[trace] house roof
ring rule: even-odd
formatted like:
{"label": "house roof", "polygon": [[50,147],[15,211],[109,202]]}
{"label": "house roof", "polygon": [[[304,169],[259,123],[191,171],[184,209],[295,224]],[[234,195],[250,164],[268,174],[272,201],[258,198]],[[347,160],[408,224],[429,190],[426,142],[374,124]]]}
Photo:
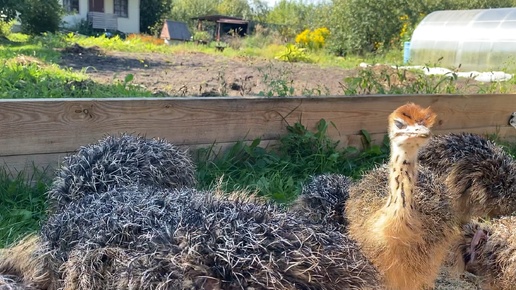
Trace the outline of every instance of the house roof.
{"label": "house roof", "polygon": [[186,41],[190,40],[192,35],[191,34],[187,27],[186,23],[177,21],[166,20],[162,29],[161,33],[160,38],[175,40],[182,40]]}
{"label": "house roof", "polygon": [[250,22],[241,18],[229,16],[221,15],[206,15],[204,16],[200,16],[191,18],[191,19],[204,21],[209,21],[223,23],[244,24],[246,24]]}

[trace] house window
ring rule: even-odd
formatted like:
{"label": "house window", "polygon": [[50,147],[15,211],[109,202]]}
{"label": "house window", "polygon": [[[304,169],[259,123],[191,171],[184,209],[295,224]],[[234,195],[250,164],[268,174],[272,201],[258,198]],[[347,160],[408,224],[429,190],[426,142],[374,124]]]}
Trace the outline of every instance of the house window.
{"label": "house window", "polygon": [[63,7],[66,12],[71,13],[78,13],[79,11],[79,0],[63,0]]}
{"label": "house window", "polygon": [[114,14],[120,17],[128,17],[128,0],[114,0]]}

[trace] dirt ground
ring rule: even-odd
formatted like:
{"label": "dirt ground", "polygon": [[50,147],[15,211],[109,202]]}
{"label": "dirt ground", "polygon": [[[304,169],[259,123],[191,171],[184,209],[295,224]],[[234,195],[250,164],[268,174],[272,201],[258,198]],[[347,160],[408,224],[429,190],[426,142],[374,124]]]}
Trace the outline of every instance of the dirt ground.
{"label": "dirt ground", "polygon": [[78,70],[84,69],[93,81],[101,83],[111,83],[115,80],[123,80],[128,73],[134,76],[133,84],[142,86],[157,95],[168,96],[245,96],[271,93],[275,95],[330,95],[343,94],[342,82],[345,77],[355,75],[357,70],[348,70],[337,68],[322,68],[314,64],[298,63],[289,63],[252,58],[232,58],[195,52],[175,54],[110,52],[104,52],[97,49],[75,47],[64,52],[60,65]]}
{"label": "dirt ground", "polygon": [[[104,51],[97,47],[85,48],[76,44],[63,50],[61,66],[85,71],[95,83],[110,84],[116,81],[122,81],[130,73],[134,77],[131,84],[139,86],[158,96],[309,96],[344,95],[347,88],[344,78],[358,76],[362,68],[346,69],[335,67],[322,67],[316,64],[302,63],[288,63],[280,61],[246,57],[238,57],[230,58],[223,55],[189,52],[169,54],[155,53],[136,53]],[[387,88],[389,83],[391,88],[417,80],[416,73],[409,71],[399,72],[390,66],[376,65],[370,70],[376,75],[375,80]],[[478,93],[480,83],[466,78],[458,78],[458,85],[462,92]],[[368,88],[361,88],[359,93],[367,93]],[[400,81],[401,73],[404,79]]]}

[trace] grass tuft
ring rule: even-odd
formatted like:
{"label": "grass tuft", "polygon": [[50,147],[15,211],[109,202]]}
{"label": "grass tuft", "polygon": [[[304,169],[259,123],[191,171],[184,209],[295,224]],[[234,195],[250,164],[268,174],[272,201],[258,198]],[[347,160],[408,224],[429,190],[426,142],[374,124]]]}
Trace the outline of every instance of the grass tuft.
{"label": "grass tuft", "polygon": [[287,127],[288,133],[279,140],[279,144],[265,148],[260,146],[261,140],[257,139],[249,143],[240,141],[224,152],[215,152],[214,147],[201,149],[198,152],[198,180],[202,188],[209,188],[217,184],[222,180],[222,190],[229,191],[246,189],[260,194],[281,203],[287,203],[293,201],[301,191],[302,185],[310,176],[325,173],[339,173],[356,178],[363,172],[386,160],[389,152],[388,141],[380,145],[372,145],[371,140],[364,137],[365,150],[361,151],[353,147],[341,148],[338,143],[330,138],[327,134],[328,127],[334,125],[322,119],[318,124],[315,132],[311,132],[304,125],[297,123]]}
{"label": "grass tuft", "polygon": [[[46,197],[45,193],[50,180],[49,175],[46,169],[32,168],[17,172],[11,172],[0,166],[0,248],[5,247],[11,244],[27,234],[38,230],[40,221],[45,218],[46,206]],[[28,172],[33,172],[29,175],[28,176]]]}

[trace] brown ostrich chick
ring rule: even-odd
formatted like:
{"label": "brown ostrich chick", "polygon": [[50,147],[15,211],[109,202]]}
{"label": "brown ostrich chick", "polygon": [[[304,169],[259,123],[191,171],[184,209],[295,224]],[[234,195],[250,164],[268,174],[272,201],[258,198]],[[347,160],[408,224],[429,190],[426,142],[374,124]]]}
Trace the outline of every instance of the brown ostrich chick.
{"label": "brown ostrich chick", "polygon": [[453,212],[444,184],[437,181],[433,174],[425,168],[418,165],[418,152],[427,142],[430,136],[430,130],[436,118],[436,114],[429,109],[410,103],[397,108],[389,117],[389,134],[391,145],[390,161],[388,165],[370,171],[358,182],[350,187],[350,196],[346,206],[346,214],[349,224],[349,233],[360,245],[364,253],[377,268],[382,276],[387,289],[420,289],[432,287],[450,247],[459,239],[459,229],[457,220]]}
{"label": "brown ostrich chick", "polygon": [[497,219],[494,219],[487,222],[471,222],[463,226],[462,238],[457,247],[456,256],[458,262],[462,261],[466,271],[473,273],[480,278],[482,289],[499,290],[511,290],[516,289],[516,217],[512,216],[508,216]]}

